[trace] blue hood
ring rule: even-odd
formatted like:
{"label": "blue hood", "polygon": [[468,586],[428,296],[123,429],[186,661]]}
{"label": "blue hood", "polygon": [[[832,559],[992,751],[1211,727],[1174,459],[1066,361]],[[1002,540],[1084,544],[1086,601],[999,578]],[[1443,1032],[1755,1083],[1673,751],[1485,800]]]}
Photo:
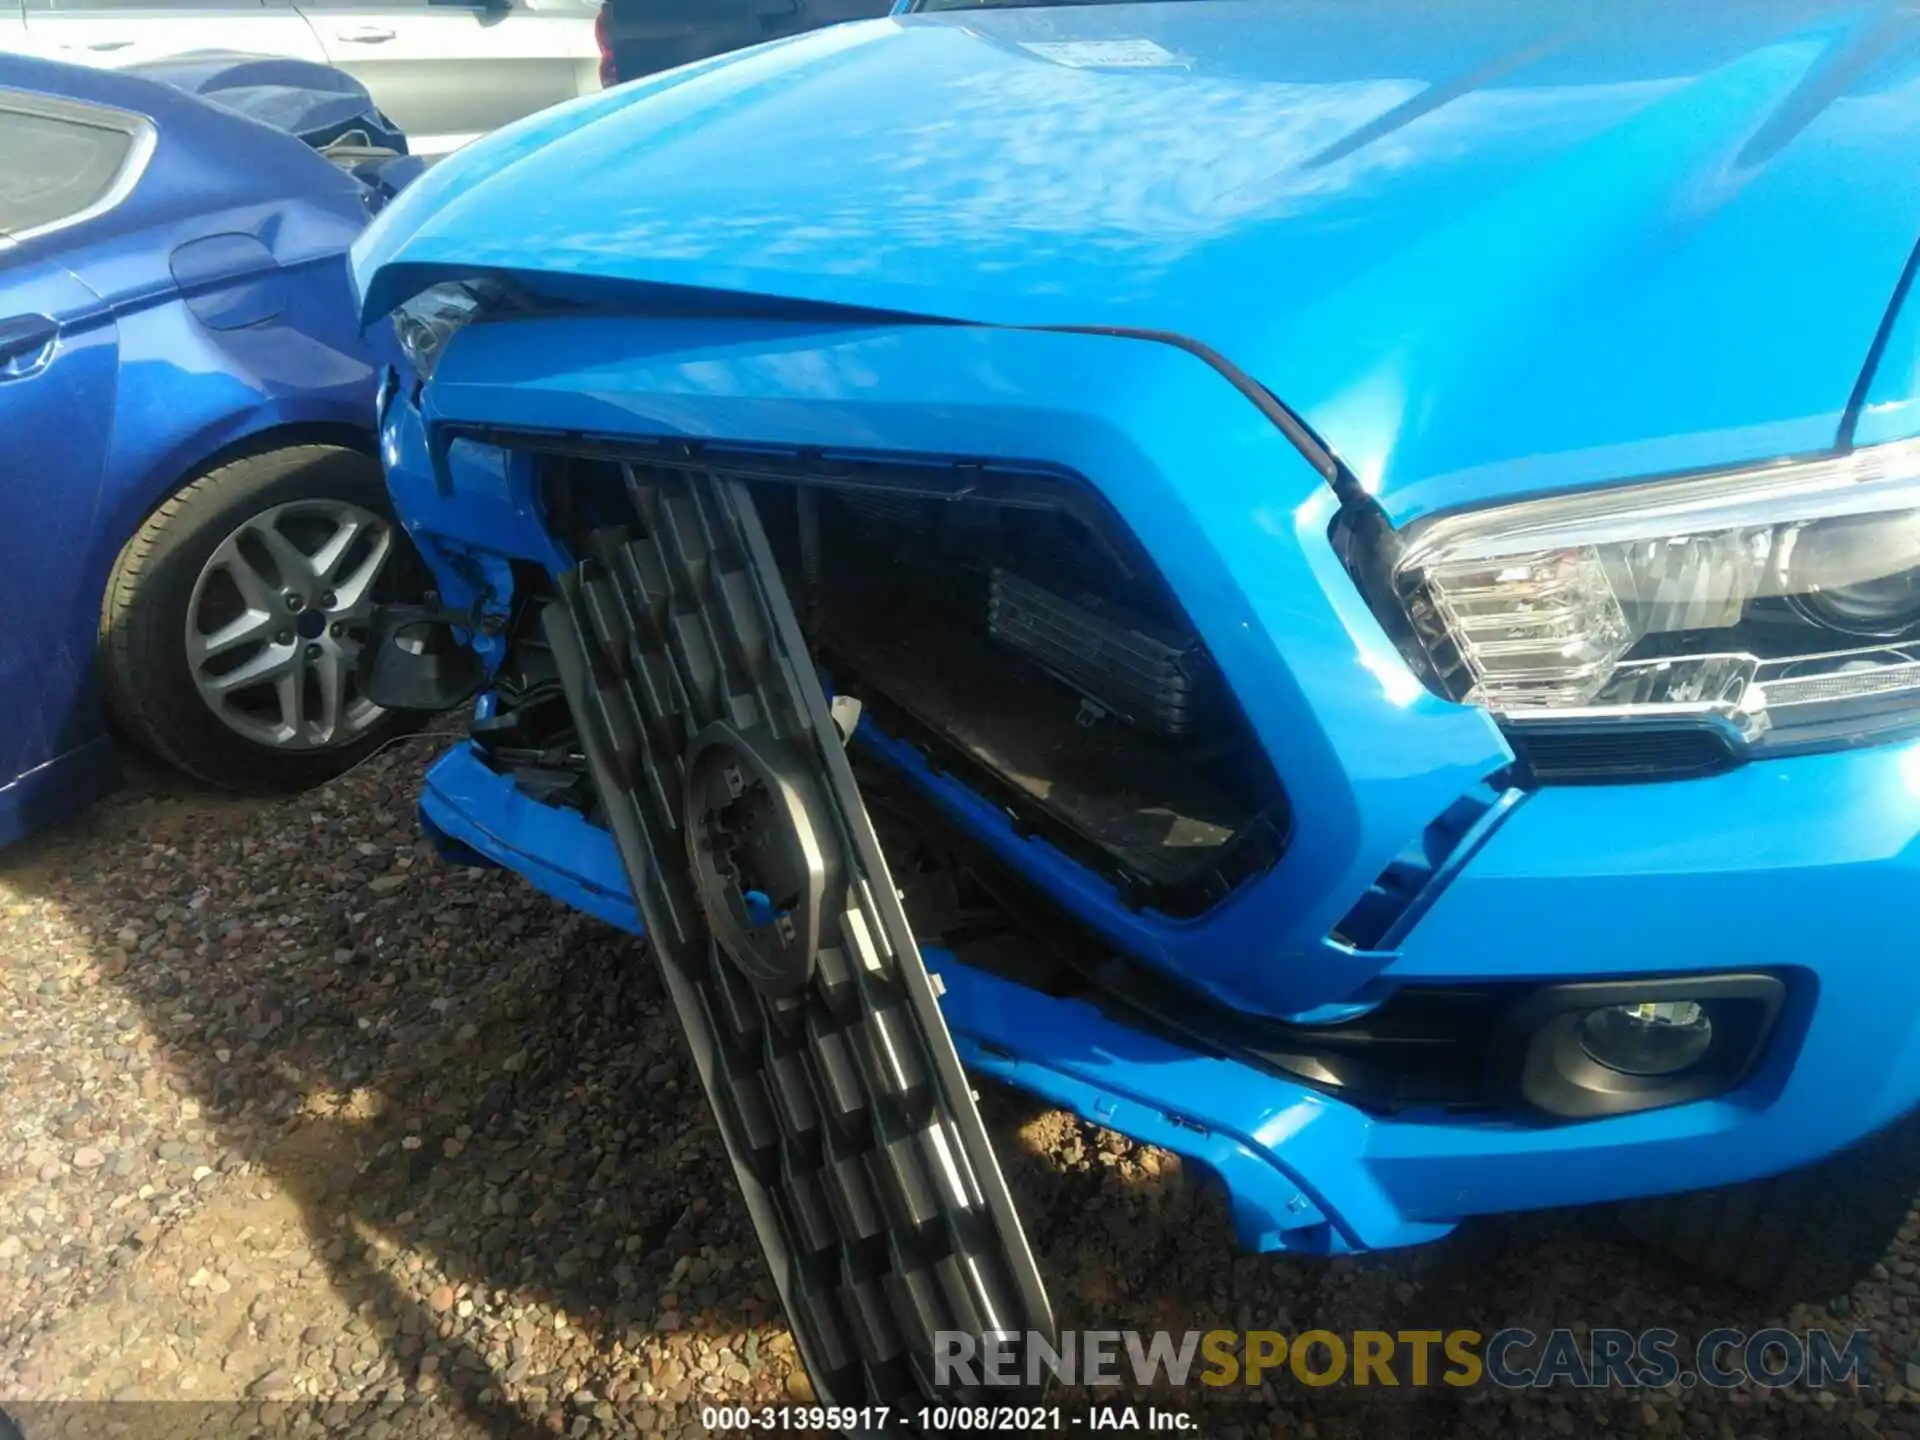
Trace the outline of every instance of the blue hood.
{"label": "blue hood", "polygon": [[1302,415],[1397,519],[1455,503],[1637,474],[1831,447],[1920,229],[1920,12],[1898,3],[1438,3],[1434,0],[1168,0],[1164,3],[969,10],[847,25],[672,72],[543,113],[456,154],[401,196],[355,250],[369,316],[447,274],[499,267],[557,295],[644,305],[673,287],[995,325],[1119,326],[1173,332],[1212,346]]}

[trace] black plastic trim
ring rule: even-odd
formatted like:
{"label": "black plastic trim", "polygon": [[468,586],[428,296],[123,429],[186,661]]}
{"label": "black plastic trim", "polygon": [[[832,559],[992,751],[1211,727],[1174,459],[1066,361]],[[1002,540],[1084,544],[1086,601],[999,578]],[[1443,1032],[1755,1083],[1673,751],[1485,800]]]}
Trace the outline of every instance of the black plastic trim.
{"label": "black plastic trim", "polygon": [[1384,869],[1328,935],[1331,940],[1362,951],[1389,951],[1400,945],[1465,862],[1485,843],[1506,813],[1522,798],[1523,791],[1507,786],[1508,770],[1504,769],[1462,795],[1425,828],[1418,839],[1403,849]]}
{"label": "black plastic trim", "polygon": [[[1125,864],[1093,840],[1059,821],[1022,791],[973,759],[959,746],[918,721],[902,707],[878,691],[862,691],[870,722],[879,731],[913,745],[932,772],[954,774],[969,788],[1001,809],[1021,837],[1039,836],[1076,863],[1113,886],[1118,902],[1130,910],[1150,910],[1180,920],[1204,915],[1253,877],[1269,872],[1288,848],[1293,834],[1293,815],[1283,796],[1247,821],[1211,864],[1175,881],[1156,880]],[[858,687],[859,671],[851,666],[840,675]]]}
{"label": "black plastic trim", "polygon": [[1836,447],[1842,451],[1853,449],[1860,415],[1864,408],[1899,316],[1915,284],[1916,274],[1920,274],[1920,242],[1916,242],[1903,267],[1849,398],[1836,439]]}
{"label": "black plastic trim", "polygon": [[484,666],[474,651],[459,638],[459,632],[477,629],[475,614],[431,605],[378,605],[370,616],[368,637],[357,662],[358,684],[372,702],[386,709],[419,713],[442,713],[470,700],[486,680]]}
{"label": "black plastic trim", "polygon": [[1531,723],[1510,723],[1502,728],[1525,773],[1534,783],[1556,785],[1626,783],[1706,777],[1739,767],[1746,758],[1721,724],[1711,722],[1654,724],[1607,720],[1589,725],[1560,721]]}
{"label": "black plastic trim", "polygon": [[1418,633],[1407,610],[1395,593],[1392,578],[1402,543],[1378,503],[1370,497],[1362,495],[1345,501],[1329,526],[1329,542],[1374,617],[1414,674],[1434,693],[1458,701],[1464,692],[1451,675],[1443,675]]}
{"label": "black plastic trim", "polygon": [[1079,325],[1015,327],[1041,333],[1075,334],[1134,339],[1173,347],[1189,353],[1211,367],[1244,395],[1287,439],[1343,500],[1359,494],[1358,487],[1326,443],[1301,417],[1252,376],[1214,348],[1177,332],[1135,327]]}

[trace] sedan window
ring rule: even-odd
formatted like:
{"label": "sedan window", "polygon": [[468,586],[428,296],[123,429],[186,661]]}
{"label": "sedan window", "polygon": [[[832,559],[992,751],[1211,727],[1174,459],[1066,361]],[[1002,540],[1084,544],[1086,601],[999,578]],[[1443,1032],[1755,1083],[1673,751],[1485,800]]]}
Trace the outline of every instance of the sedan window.
{"label": "sedan window", "polygon": [[89,108],[0,91],[0,233],[17,239],[84,218],[112,203],[132,182],[148,128],[135,117],[118,118],[105,111],[95,120]]}

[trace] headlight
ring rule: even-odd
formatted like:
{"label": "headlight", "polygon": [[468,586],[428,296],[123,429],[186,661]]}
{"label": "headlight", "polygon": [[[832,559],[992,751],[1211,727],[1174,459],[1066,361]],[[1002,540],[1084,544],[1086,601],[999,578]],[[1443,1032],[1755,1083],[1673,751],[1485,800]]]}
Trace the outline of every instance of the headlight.
{"label": "headlight", "polygon": [[487,309],[505,299],[505,292],[485,279],[431,286],[394,310],[392,320],[396,336],[412,368],[422,381],[430,378],[441,354],[453,335]]}
{"label": "headlight", "polygon": [[1453,695],[1527,727],[1559,722],[1712,720],[1746,742],[1818,739],[1833,744],[1920,719],[1920,441],[1903,441],[1830,458],[1620,487],[1442,517],[1407,532],[1391,581],[1440,682]]}

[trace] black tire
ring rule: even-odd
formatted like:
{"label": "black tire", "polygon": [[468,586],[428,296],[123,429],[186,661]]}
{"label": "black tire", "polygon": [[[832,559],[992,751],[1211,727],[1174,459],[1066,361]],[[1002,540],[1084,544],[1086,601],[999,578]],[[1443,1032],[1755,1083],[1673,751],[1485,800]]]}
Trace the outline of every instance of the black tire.
{"label": "black tire", "polygon": [[1639,1240],[1717,1277],[1780,1304],[1823,1302],[1845,1293],[1867,1276],[1893,1244],[1920,1191],[1920,1114],[1910,1115],[1829,1158],[1777,1176],[1733,1186],[1633,1202],[1620,1208],[1624,1224]]}
{"label": "black tire", "polygon": [[[248,738],[221,721],[194,683],[184,638],[192,589],[213,553],[246,519],[279,504],[309,499],[346,501],[394,522],[379,460],[358,450],[333,445],[305,444],[251,454],[194,479],[157,508],[126,543],[111,572],[102,603],[98,663],[106,703],[117,730],[158,758],[216,787],[250,793],[287,793],[309,788],[343,773],[417,720],[401,712],[381,716],[351,740],[328,748],[282,749]],[[423,584],[421,568],[396,524],[396,551],[381,578],[392,599],[406,599]]]}

